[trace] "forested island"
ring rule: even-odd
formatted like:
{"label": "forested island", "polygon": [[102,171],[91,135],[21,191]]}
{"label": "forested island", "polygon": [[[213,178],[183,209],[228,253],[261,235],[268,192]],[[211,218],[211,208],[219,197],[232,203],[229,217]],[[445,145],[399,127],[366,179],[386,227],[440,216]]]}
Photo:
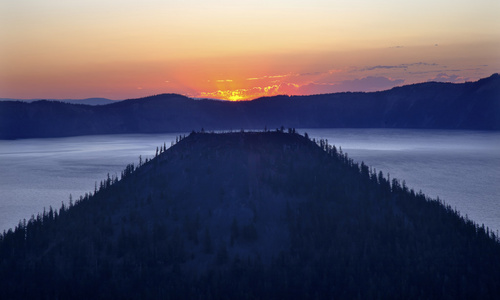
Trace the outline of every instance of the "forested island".
{"label": "forested island", "polygon": [[0,139],[37,138],[105,134],[188,132],[194,128],[203,128],[210,130],[277,128],[282,125],[297,128],[401,128],[426,129],[500,130],[500,75],[495,74],[478,81],[459,84],[432,82],[397,87],[386,91],[365,93],[341,93],[305,96],[279,96],[257,99],[252,101],[234,102],[211,100],[196,100],[176,94],[165,94],[96,106],[64,103],[55,101],[37,101],[30,103],[18,101],[0,101]]}
{"label": "forested island", "polygon": [[290,129],[280,128],[272,131],[215,133],[195,132],[178,138],[174,146],[159,145],[154,158],[128,165],[119,177],[112,175],[95,185],[95,189],[58,209],[50,208],[0,235],[0,299],[224,299],[257,298],[280,299],[293,298],[430,299],[497,299],[500,294],[500,246],[496,234],[476,224],[439,200],[409,189],[406,184],[350,159],[347,154],[327,140],[313,140]]}

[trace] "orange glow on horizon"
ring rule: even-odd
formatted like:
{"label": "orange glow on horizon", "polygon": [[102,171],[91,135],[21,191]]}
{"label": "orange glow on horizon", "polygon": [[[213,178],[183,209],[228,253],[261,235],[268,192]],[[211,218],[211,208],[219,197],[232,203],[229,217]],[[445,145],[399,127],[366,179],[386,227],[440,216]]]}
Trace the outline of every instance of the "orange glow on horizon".
{"label": "orange glow on horizon", "polygon": [[255,99],[255,97],[245,95],[245,90],[243,89],[238,89],[234,90],[218,90],[214,92],[201,92],[199,96],[199,97],[204,98],[217,99],[221,100],[236,101],[247,101]]}
{"label": "orange glow on horizon", "polygon": [[313,4],[305,1],[175,1],[148,0],[140,4],[133,1],[45,1],[4,1],[0,6],[0,98],[25,99],[78,99],[98,97],[120,100],[165,93],[175,93],[198,98],[202,97],[236,101],[249,100],[265,96],[321,94],[348,91],[372,91],[388,89],[398,85],[430,81],[464,82],[486,77],[500,71],[500,31],[498,25],[498,1],[486,0],[471,1],[426,0],[415,3],[364,0],[335,2],[323,0]]}
{"label": "orange glow on horizon", "polygon": [[219,90],[212,92],[202,92],[195,96],[197,97],[223,100],[234,101],[248,101],[256,99],[262,97],[266,97],[286,94],[291,95],[298,94],[287,87],[299,88],[299,85],[293,84],[277,84],[273,85],[262,87],[255,86],[250,88],[242,88],[231,90],[230,89],[224,90]]}
{"label": "orange glow on horizon", "polygon": [[235,90],[237,91],[231,91],[231,95],[228,98],[228,100],[233,101],[239,101],[248,100],[244,98],[239,92],[239,91]]}

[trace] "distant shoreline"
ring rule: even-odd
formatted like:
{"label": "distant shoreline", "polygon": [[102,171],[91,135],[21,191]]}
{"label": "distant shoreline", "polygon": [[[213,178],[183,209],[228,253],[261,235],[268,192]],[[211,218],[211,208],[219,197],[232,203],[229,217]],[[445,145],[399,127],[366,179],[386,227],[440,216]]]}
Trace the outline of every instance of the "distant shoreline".
{"label": "distant shoreline", "polygon": [[178,94],[162,94],[144,98],[119,101],[104,105],[78,105],[52,101],[36,101],[31,103],[6,101],[0,101],[0,139],[38,138],[111,134],[162,133],[198,130],[229,130],[289,127],[294,128],[397,128],[420,129],[500,130],[500,75],[495,74],[479,81],[457,84],[432,82],[403,86],[380,92],[360,93],[342,93],[305,96],[278,96],[262,98],[250,101],[232,102],[213,100],[195,100]]}

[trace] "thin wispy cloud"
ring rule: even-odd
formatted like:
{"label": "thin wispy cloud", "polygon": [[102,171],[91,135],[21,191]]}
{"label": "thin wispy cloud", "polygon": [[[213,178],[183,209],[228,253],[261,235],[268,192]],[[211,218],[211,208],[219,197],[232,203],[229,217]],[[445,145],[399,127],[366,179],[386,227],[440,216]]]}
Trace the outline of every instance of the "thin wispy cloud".
{"label": "thin wispy cloud", "polygon": [[[385,90],[404,84],[404,79],[393,79],[381,76],[368,76],[359,79],[345,80],[337,82],[332,82],[310,81],[302,84],[293,82],[278,82],[262,86],[256,86],[249,88],[243,88],[231,90],[219,90],[211,92],[203,92],[198,95],[199,97],[224,99],[233,101],[240,100],[254,99],[265,96],[284,95],[297,95],[320,94],[343,92],[357,92],[361,91],[365,92]],[[326,72],[318,72],[323,74]]]}
{"label": "thin wispy cloud", "polygon": [[321,94],[325,93],[348,92],[357,92],[362,91],[366,92],[386,90],[403,84],[405,80],[401,79],[391,79],[386,77],[380,76],[370,76],[362,78],[349,80],[345,80],[337,83],[313,82],[306,85],[300,87],[299,92],[303,94]]}
{"label": "thin wispy cloud", "polygon": [[460,76],[455,74],[452,74],[450,75],[446,73],[440,73],[436,75],[431,81],[442,82],[450,82],[455,83],[464,82],[469,80],[469,78]]}
{"label": "thin wispy cloud", "polygon": [[379,69],[407,69],[411,67],[432,67],[439,66],[439,64],[435,63],[418,62],[416,63],[403,64],[393,65],[384,65],[368,66],[363,68],[357,71],[371,71]]}
{"label": "thin wispy cloud", "polygon": [[[339,69],[330,69],[326,71],[307,72],[303,73],[292,73],[277,75],[267,75],[259,77],[252,77],[246,78],[247,81],[266,80],[273,79],[278,80],[282,80],[288,78],[290,78],[290,80],[295,80],[292,78],[301,77],[317,77],[326,76],[338,73],[343,71],[345,70]],[[273,82],[280,82],[278,81],[270,81]]]}
{"label": "thin wispy cloud", "polygon": [[271,75],[267,75],[259,77],[254,77],[246,78],[247,81],[260,80],[270,79],[279,78],[284,78],[292,76],[294,76],[294,74],[293,74],[289,73],[291,74],[287,74]]}

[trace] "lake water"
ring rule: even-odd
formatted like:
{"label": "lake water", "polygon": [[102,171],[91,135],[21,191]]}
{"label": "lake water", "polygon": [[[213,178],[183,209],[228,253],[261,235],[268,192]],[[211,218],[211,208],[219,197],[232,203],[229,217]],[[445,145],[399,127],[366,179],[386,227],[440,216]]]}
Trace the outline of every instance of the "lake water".
{"label": "lake water", "polygon": [[[307,132],[311,138],[327,138],[330,144],[338,146],[357,162],[361,161],[394,178],[406,181],[406,185],[433,198],[438,197],[471,219],[496,231],[500,228],[500,132],[378,129],[298,129],[299,133]],[[48,207],[59,208],[62,202],[68,203],[70,193],[75,200],[86,192],[93,192],[95,183],[106,178],[107,174],[118,175],[128,163],[138,164],[139,156],[153,158],[157,146],[166,144],[168,148],[178,134],[92,136],[46,139],[32,139],[8,141],[0,141],[0,231],[16,226],[21,219],[27,219]]]}

